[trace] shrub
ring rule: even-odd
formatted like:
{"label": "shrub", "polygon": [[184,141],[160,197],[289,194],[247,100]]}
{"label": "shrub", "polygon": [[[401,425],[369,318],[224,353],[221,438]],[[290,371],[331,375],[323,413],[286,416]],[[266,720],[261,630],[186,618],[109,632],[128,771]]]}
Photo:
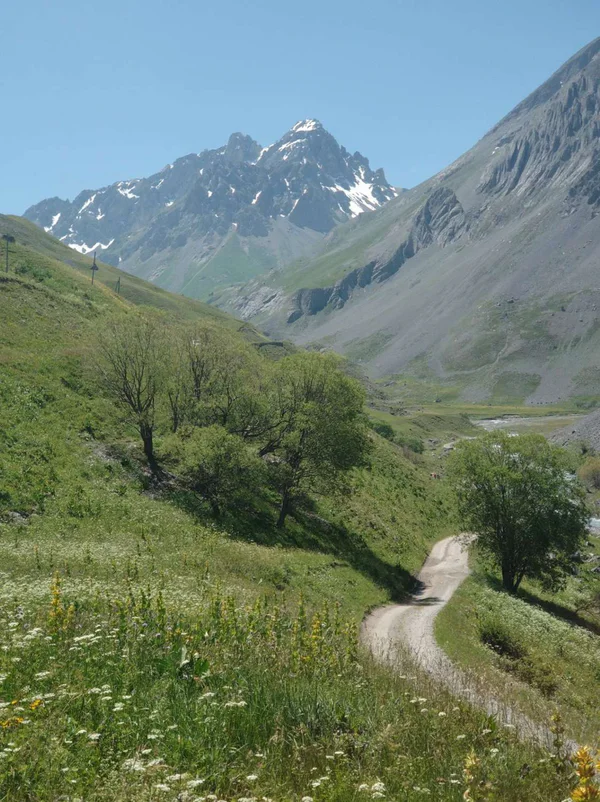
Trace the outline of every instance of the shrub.
{"label": "shrub", "polygon": [[585,484],[595,489],[600,489],[600,457],[588,457],[583,465],[579,470],[579,477]]}

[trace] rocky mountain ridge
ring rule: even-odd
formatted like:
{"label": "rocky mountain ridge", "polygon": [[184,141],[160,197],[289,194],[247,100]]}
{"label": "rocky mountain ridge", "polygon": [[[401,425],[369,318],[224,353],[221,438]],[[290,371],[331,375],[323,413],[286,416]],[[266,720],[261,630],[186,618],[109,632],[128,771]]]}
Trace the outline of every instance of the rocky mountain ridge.
{"label": "rocky mountain ridge", "polygon": [[102,259],[142,277],[149,278],[165,288],[204,298],[219,284],[229,284],[310,253],[331,229],[343,221],[383,206],[398,193],[387,181],[382,170],[371,171],[368,160],[359,153],[349,154],[317,120],[303,120],[292,127],[280,140],[264,149],[248,135],[233,133],[224,147],[182,157],[149,178],[127,180],[96,190],[84,190],[71,202],[52,197],[27,209],[25,216],[80,253],[101,252]]}

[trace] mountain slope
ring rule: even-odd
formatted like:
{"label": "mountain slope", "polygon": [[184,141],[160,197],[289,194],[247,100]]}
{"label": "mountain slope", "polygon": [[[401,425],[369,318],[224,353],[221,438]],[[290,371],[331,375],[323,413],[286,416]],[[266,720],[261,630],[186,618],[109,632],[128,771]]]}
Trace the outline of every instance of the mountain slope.
{"label": "mountain slope", "polygon": [[[18,275],[42,279],[47,275],[69,277],[69,281],[79,280],[82,273],[90,283],[92,258],[74,251],[24,218],[0,214],[0,236],[6,234],[15,237],[15,243],[9,245],[9,275],[13,275],[16,268]],[[173,317],[185,320],[208,318],[230,328],[243,328],[247,337],[257,341],[266,341],[265,337],[251,325],[242,323],[219,309],[196,300],[167,292],[114,266],[99,262],[95,276],[95,284],[103,285],[114,291],[119,287],[119,297],[114,299],[163,310]],[[0,245],[1,261],[1,275],[5,268],[5,245],[3,241]]]}
{"label": "mountain slope", "polygon": [[387,182],[382,170],[372,171],[361,153],[349,154],[317,120],[300,121],[277,142],[264,149],[247,135],[233,133],[225,147],[184,156],[149,178],[122,181],[97,190],[84,190],[71,202],[55,198],[45,200],[26,210],[25,216],[81,254],[101,251],[103,259],[171,290],[207,299],[215,288],[248,280],[270,268],[280,267],[315,251],[325,234],[341,222],[380,207],[398,193]]}
{"label": "mountain slope", "polygon": [[490,131],[474,148],[427,182],[397,198],[376,213],[334,229],[317,256],[223,295],[220,303],[240,316],[253,319],[273,332],[286,331],[301,342],[322,341],[347,354],[359,351],[373,377],[413,369],[461,384],[467,398],[545,402],[600,393],[597,358],[600,336],[597,322],[600,293],[597,268],[600,252],[600,38],[583,49]]}

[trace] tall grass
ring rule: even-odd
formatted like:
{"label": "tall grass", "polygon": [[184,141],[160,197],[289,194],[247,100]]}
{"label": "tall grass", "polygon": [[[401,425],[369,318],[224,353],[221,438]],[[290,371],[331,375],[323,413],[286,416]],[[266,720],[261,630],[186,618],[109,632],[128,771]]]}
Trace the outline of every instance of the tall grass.
{"label": "tall grass", "polygon": [[0,800],[112,800],[116,801],[248,799],[315,800],[407,799],[460,800],[465,790],[464,764],[471,752],[477,756],[478,769],[498,800],[564,800],[569,781],[559,779],[547,754],[522,745],[486,718],[458,705],[417,677],[398,676],[378,668],[357,651],[356,627],[332,606],[309,612],[302,601],[288,611],[264,599],[245,606],[219,591],[207,591],[195,616],[167,609],[160,593],[153,596],[132,586],[120,596],[80,599],[57,574],[39,604],[4,603],[1,609]]}

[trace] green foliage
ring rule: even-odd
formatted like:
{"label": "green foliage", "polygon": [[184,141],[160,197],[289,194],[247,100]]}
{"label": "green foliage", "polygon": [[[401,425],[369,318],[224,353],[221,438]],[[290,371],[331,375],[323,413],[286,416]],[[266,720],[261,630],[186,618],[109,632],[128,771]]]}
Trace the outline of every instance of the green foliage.
{"label": "green foliage", "polygon": [[490,558],[501,571],[503,584],[509,591],[516,591],[525,577],[541,580],[547,586],[556,587],[572,568],[572,556],[584,540],[589,516],[584,501],[583,489],[567,471],[572,467],[567,453],[548,444],[543,436],[530,434],[513,437],[503,432],[495,432],[474,441],[461,441],[448,464],[458,499],[459,507],[464,527],[477,536],[477,547]]}
{"label": "green foliage", "polygon": [[390,424],[380,420],[374,420],[370,419],[369,424],[372,430],[389,441],[394,441],[396,437],[394,429]]}
{"label": "green foliage", "polygon": [[153,439],[156,422],[157,397],[165,378],[166,356],[164,347],[165,331],[164,319],[155,314],[133,312],[104,323],[98,335],[99,351],[96,366],[102,384],[105,390],[120,406],[129,420],[138,430],[144,446],[144,451],[150,463],[154,465],[154,452]]}
{"label": "green foliage", "polygon": [[306,492],[334,492],[342,476],[353,467],[363,462],[369,450],[369,443],[363,409],[365,398],[364,392],[358,383],[341,372],[337,359],[330,355],[324,356],[314,353],[299,353],[281,360],[274,368],[274,416],[276,425],[260,453],[273,457],[270,462],[275,483],[281,494],[282,501],[278,523],[281,527],[296,501]]}
{"label": "green foliage", "polygon": [[200,494],[208,501],[214,514],[218,517],[224,509],[252,499],[253,495],[259,493],[264,482],[264,466],[262,462],[240,438],[218,425],[213,425],[203,428],[191,427],[181,430],[179,436],[171,439],[170,444],[173,449],[177,469],[192,489]]}
{"label": "green foliage", "polygon": [[424,443],[419,437],[413,436],[409,433],[405,433],[401,431],[396,431],[392,425],[386,421],[375,419],[370,419],[369,424],[370,428],[382,437],[403,447],[417,454],[422,454],[425,449]]}

